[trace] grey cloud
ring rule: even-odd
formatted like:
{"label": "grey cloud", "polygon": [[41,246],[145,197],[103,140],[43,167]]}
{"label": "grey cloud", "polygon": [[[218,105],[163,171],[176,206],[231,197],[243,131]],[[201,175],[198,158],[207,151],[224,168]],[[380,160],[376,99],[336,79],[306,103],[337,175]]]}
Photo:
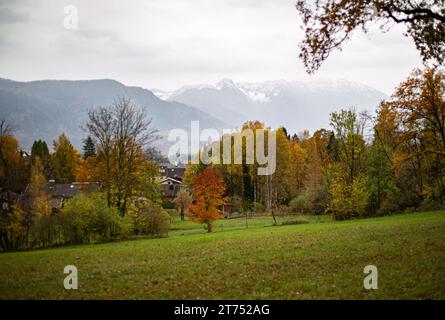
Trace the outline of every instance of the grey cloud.
{"label": "grey cloud", "polygon": [[0,23],[2,24],[23,22],[28,20],[28,15],[22,12],[17,11],[10,8],[6,6],[1,6],[0,9]]}
{"label": "grey cloud", "polygon": [[[283,78],[291,80],[306,76],[301,62],[298,58],[298,41],[302,35],[298,25],[300,20],[294,7],[295,0],[141,0],[133,0],[129,3],[105,0],[96,1],[76,0],[65,2],[54,0],[22,0],[5,2],[0,0],[0,55],[0,68],[3,74],[15,79],[18,75],[23,79],[54,78],[72,79],[90,77],[97,78],[112,77],[123,82],[161,88],[193,83],[213,82],[222,77],[229,77],[245,81],[258,82]],[[317,74],[326,77],[341,77],[371,85],[377,84],[378,89],[388,92],[406,76],[404,69],[419,66],[417,52],[408,39],[394,29],[382,37],[377,29],[368,36],[356,36],[339,52],[333,53]],[[63,7],[67,4],[73,4],[79,7],[79,30],[65,30],[63,26]]]}
{"label": "grey cloud", "polygon": [[269,4],[278,5],[287,5],[289,4],[294,5],[296,2],[296,0],[227,0],[227,4],[234,7],[246,8],[250,8],[254,7],[259,8]]}
{"label": "grey cloud", "polygon": [[113,30],[102,29],[91,27],[82,27],[73,31],[72,30],[73,34],[81,36],[95,40],[98,39],[107,39],[114,42],[121,40],[121,38],[117,33],[112,31]]}

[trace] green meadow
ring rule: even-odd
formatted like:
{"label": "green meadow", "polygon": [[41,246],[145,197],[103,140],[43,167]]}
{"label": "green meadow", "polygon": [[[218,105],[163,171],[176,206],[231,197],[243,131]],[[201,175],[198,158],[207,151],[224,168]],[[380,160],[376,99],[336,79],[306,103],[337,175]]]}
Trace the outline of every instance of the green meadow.
{"label": "green meadow", "polygon": [[[328,216],[278,217],[278,225],[272,226],[272,217],[241,218],[218,221],[213,233],[207,234],[203,228],[188,221],[175,220],[168,238],[135,240],[129,241],[0,254],[0,299],[7,299],[445,299],[445,211],[436,211],[345,221],[332,221]],[[63,288],[64,270],[65,265],[74,265],[78,268],[79,290],[67,290]],[[378,290],[365,290],[363,286],[364,267],[368,265],[375,265],[378,270]],[[302,224],[281,225],[291,219],[307,222]]]}

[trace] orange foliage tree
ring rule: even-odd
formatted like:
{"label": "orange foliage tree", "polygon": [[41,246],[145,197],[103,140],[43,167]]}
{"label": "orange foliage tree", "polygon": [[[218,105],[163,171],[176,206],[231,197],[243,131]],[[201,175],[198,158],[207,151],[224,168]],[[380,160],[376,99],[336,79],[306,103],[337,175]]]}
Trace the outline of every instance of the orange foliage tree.
{"label": "orange foliage tree", "polygon": [[211,233],[214,221],[220,218],[222,212],[217,208],[225,203],[224,195],[226,188],[224,181],[215,169],[208,167],[195,176],[193,191],[194,201],[190,206],[188,216],[194,222],[202,224],[206,224],[206,230]]}

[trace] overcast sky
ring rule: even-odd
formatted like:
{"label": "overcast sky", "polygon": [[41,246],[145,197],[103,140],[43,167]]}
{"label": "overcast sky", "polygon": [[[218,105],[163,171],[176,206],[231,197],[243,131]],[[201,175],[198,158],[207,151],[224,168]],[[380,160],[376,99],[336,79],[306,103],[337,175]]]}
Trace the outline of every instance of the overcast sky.
{"label": "overcast sky", "polygon": [[[294,7],[295,0],[141,0],[115,1],[106,0],[84,1],[42,0],[16,1],[0,0],[0,77],[18,80],[57,79],[87,79],[110,78],[131,85],[168,90],[172,90],[186,84],[213,83],[223,78],[232,78],[235,82],[244,81],[259,82],[267,80],[303,80],[308,78],[298,57],[298,42],[302,37],[299,18]],[[412,69],[421,65],[421,60],[412,42],[402,35],[405,29],[398,27],[383,35],[377,31],[367,35],[359,31],[341,52],[334,52],[318,73],[316,77],[331,78],[341,78],[367,84],[388,94],[392,92],[394,87],[407,76]],[[78,30],[68,30],[64,28],[64,7],[71,4],[78,8]]]}

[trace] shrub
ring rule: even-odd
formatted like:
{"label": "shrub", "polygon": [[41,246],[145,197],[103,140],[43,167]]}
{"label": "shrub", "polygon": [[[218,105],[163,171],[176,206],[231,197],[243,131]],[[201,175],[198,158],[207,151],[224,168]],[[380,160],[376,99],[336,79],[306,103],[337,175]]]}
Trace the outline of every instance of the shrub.
{"label": "shrub", "polygon": [[363,177],[356,177],[351,185],[341,179],[333,179],[330,190],[331,200],[329,211],[332,212],[334,219],[339,220],[344,220],[364,215],[368,202],[368,194],[365,188],[365,181]]}
{"label": "shrub", "polygon": [[300,194],[300,195],[290,201],[289,206],[294,212],[303,212],[306,208],[306,201],[305,196],[304,194]]}
{"label": "shrub", "polygon": [[134,220],[134,228],[136,233],[141,234],[153,236],[167,236],[170,228],[170,216],[160,205],[153,203],[147,202],[141,206],[135,211],[133,216]]}
{"label": "shrub", "polygon": [[377,215],[383,216],[384,215],[395,213],[400,211],[400,207],[398,203],[399,202],[392,198],[387,198],[389,199],[385,199],[381,202],[380,207],[377,211]]}
{"label": "shrub", "polygon": [[263,210],[265,210],[263,205],[262,204],[257,202],[253,202],[252,205],[252,211],[255,213],[261,213],[265,211]]}
{"label": "shrub", "polygon": [[70,199],[62,210],[60,216],[60,222],[62,227],[65,242],[72,243],[82,243],[94,240],[106,241],[107,240],[114,240],[125,237],[130,232],[129,228],[128,219],[123,219],[116,208],[107,206],[107,202],[102,194],[97,193],[88,195],[81,194]]}
{"label": "shrub", "polygon": [[173,223],[173,222],[181,217],[180,214],[177,209],[165,209],[165,210],[168,214],[170,218],[170,222]]}
{"label": "shrub", "polygon": [[176,204],[173,202],[169,200],[165,199],[163,199],[162,202],[162,208],[167,209],[174,209],[176,208]]}
{"label": "shrub", "polygon": [[425,211],[439,209],[440,207],[440,205],[438,201],[436,201],[430,197],[425,197],[427,198],[423,199],[420,206],[421,210],[427,210]]}
{"label": "shrub", "polygon": [[27,209],[28,209],[32,216],[32,224],[30,227],[30,243],[31,247],[48,247],[54,245],[57,241],[58,236],[60,228],[57,217],[53,215],[49,198],[43,195],[35,196]]}
{"label": "shrub", "polygon": [[228,217],[228,219],[234,219],[239,218],[245,216],[245,215],[239,212],[235,211],[231,213],[230,213]]}
{"label": "shrub", "polygon": [[310,222],[306,219],[300,218],[299,219],[289,220],[284,221],[280,224],[285,225],[291,225],[302,224],[306,224]]}
{"label": "shrub", "polygon": [[305,190],[305,208],[309,211],[318,214],[324,213],[324,212],[328,206],[329,202],[329,196],[328,187],[326,182],[323,181],[319,184],[313,185]]}
{"label": "shrub", "polygon": [[294,211],[289,206],[285,205],[278,205],[275,211],[275,214],[279,216],[284,216],[292,213]]}
{"label": "shrub", "polygon": [[234,211],[241,212],[243,212],[244,208],[243,207],[244,205],[243,200],[240,196],[236,195],[235,195],[231,197],[230,202],[233,205]]}

